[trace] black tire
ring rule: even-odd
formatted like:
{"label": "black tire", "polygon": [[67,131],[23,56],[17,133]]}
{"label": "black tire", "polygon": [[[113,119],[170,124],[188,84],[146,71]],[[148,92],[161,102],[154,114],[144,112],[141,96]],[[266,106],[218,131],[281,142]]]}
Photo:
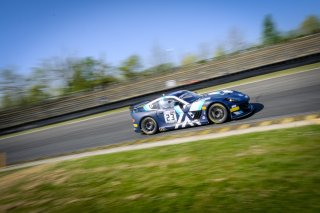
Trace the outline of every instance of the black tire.
{"label": "black tire", "polygon": [[154,119],[150,117],[148,117],[144,118],[141,122],[141,129],[142,133],[149,135],[155,134],[158,130],[158,125],[156,121]]}
{"label": "black tire", "polygon": [[220,124],[225,122],[228,118],[228,112],[225,106],[219,103],[215,103],[210,106],[208,110],[208,117],[210,121],[211,122],[216,124]]}

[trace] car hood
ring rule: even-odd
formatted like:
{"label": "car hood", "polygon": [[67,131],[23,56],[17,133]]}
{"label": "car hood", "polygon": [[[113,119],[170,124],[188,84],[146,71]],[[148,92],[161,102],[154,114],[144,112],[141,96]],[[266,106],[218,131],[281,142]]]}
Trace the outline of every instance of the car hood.
{"label": "car hood", "polygon": [[239,100],[249,100],[249,97],[247,95],[237,91],[231,90],[217,90],[219,91],[215,91],[203,94],[202,97],[203,99],[212,98],[231,98]]}

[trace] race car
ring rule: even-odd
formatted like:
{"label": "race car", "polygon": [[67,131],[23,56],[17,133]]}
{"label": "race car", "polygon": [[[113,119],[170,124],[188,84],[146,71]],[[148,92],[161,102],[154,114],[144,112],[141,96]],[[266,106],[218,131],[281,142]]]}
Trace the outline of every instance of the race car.
{"label": "race car", "polygon": [[200,95],[191,91],[183,90],[173,92],[151,101],[145,101],[130,107],[130,112],[132,119],[134,131],[149,135],[154,134],[158,132],[189,127],[204,125],[211,123],[219,124],[225,122],[229,119],[237,119],[248,115],[253,112],[254,108],[252,104],[249,103],[249,96],[240,92],[231,90],[220,90]]}

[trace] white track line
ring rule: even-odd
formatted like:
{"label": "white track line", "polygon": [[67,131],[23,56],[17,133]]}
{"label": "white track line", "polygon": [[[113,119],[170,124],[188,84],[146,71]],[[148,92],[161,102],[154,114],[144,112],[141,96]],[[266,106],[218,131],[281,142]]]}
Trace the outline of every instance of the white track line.
{"label": "white track line", "polygon": [[189,137],[173,139],[149,143],[119,147],[108,149],[87,152],[65,156],[58,157],[26,163],[20,164],[15,165],[0,169],[0,172],[7,171],[29,167],[34,166],[45,164],[53,163],[70,160],[74,160],[86,157],[108,154],[145,149],[158,147],[170,145],[174,145],[191,142],[196,142],[202,140],[214,139],[250,133],[267,131],[280,129],[296,127],[304,126],[308,125],[319,124],[319,120],[313,119],[315,120],[306,120],[283,124],[276,124],[268,126],[263,126],[253,127],[246,129],[236,130],[232,130],[227,132],[207,134],[208,135],[198,135]]}

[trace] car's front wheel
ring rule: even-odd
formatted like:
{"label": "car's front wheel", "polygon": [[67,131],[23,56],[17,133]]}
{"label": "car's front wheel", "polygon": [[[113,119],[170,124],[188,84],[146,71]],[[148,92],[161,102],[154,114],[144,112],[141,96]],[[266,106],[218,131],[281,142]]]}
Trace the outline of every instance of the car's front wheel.
{"label": "car's front wheel", "polygon": [[141,129],[142,133],[149,135],[155,134],[157,132],[158,128],[157,122],[152,118],[151,117],[148,117],[144,118],[141,122]]}
{"label": "car's front wheel", "polygon": [[228,112],[225,106],[219,103],[214,103],[216,104],[212,104],[208,110],[208,117],[211,122],[214,123],[218,124],[223,123],[227,120],[228,116]]}

